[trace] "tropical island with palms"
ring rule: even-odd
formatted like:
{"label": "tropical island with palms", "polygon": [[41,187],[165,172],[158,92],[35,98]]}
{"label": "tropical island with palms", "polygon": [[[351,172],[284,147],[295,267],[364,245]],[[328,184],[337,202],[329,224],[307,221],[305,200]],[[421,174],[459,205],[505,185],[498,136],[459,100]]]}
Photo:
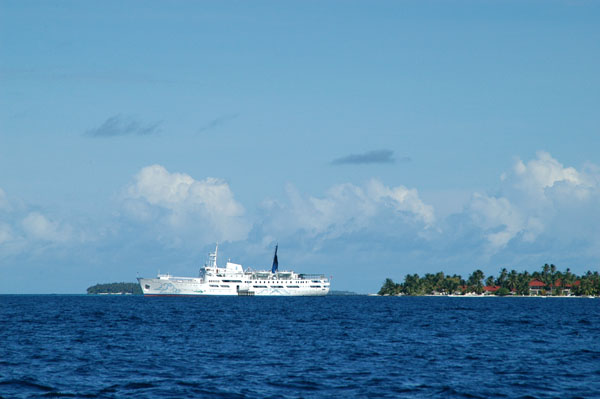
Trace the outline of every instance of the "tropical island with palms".
{"label": "tropical island with palms", "polygon": [[459,275],[446,275],[442,272],[434,273],[426,273],[422,278],[417,274],[406,274],[403,284],[397,283],[387,277],[377,295],[392,296],[406,295],[413,296],[435,295],[470,296],[490,295],[504,296],[600,296],[600,275],[597,271],[593,272],[589,271],[581,276],[573,274],[568,267],[564,272],[558,271],[556,266],[552,264],[545,264],[540,270],[532,273],[513,270],[509,272],[504,267],[496,277],[492,275],[486,277],[481,270],[476,270],[465,280]]}

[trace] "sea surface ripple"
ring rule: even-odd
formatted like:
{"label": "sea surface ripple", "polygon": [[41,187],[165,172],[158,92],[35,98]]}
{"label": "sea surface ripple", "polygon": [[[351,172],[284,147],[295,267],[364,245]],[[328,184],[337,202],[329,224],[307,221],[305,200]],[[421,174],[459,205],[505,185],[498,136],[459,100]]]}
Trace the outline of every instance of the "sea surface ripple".
{"label": "sea surface ripple", "polygon": [[409,398],[600,398],[600,299],[530,298],[363,297],[271,298],[250,297],[148,298],[133,296],[4,296],[0,296],[0,398],[74,397],[79,398],[297,398],[343,397]]}

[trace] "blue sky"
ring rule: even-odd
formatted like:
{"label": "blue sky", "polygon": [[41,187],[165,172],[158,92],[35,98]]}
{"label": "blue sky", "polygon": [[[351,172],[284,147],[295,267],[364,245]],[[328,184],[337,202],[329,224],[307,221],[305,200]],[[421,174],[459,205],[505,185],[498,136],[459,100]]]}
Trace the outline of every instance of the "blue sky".
{"label": "blue sky", "polygon": [[306,1],[274,2],[113,1],[0,1],[0,293],[79,293],[97,282],[129,281],[161,271],[194,276],[216,240],[221,242],[221,255],[251,267],[268,267],[275,242],[279,242],[281,267],[333,275],[334,288],[374,293],[387,276],[400,281],[405,274],[442,271],[466,275],[476,268],[495,274],[502,267],[533,271],[548,262],[579,273],[600,268],[600,77],[600,4],[594,1]]}

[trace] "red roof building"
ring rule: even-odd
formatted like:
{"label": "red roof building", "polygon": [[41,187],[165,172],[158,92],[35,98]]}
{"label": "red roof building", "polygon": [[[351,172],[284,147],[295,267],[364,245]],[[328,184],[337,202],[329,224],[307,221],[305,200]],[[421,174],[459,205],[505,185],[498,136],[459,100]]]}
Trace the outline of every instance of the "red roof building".
{"label": "red roof building", "polygon": [[581,281],[577,280],[572,284],[567,284],[563,285],[562,281],[560,279],[555,281],[554,284],[547,285],[543,282],[535,279],[529,282],[529,287],[530,295],[538,295],[542,294],[542,290],[545,290],[548,286],[548,294],[552,295],[551,287],[557,288],[561,287],[562,295],[571,295],[571,289],[575,286],[579,286]]}
{"label": "red roof building", "polygon": [[[565,287],[568,288],[575,286],[579,286],[580,285],[580,281],[578,280],[571,284],[566,284]],[[562,282],[559,278],[554,284],[555,287],[560,287],[562,286]]]}
{"label": "red roof building", "polygon": [[546,284],[536,279],[533,280],[529,282],[529,295],[540,295],[542,290],[546,288]]}

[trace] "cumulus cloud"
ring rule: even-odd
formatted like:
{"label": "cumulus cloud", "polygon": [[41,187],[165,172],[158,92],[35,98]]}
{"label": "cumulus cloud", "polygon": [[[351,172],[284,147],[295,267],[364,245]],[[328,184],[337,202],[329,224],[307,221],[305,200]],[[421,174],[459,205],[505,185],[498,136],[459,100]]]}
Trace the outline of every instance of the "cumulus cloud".
{"label": "cumulus cloud", "polygon": [[[482,229],[490,245],[492,252],[502,249],[513,239],[519,239],[524,242],[534,242],[538,236],[547,232],[548,226],[554,224],[556,219],[572,208],[580,209],[593,206],[594,198],[598,199],[600,192],[597,176],[577,170],[573,167],[565,167],[548,153],[540,151],[535,158],[527,162],[517,160],[511,172],[502,174],[501,178],[503,185],[498,195],[492,196],[476,193],[468,207],[467,211],[478,226]],[[595,213],[591,208],[586,217],[592,217]]]}
{"label": "cumulus cloud", "polygon": [[196,180],[185,173],[169,173],[161,164],[144,167],[135,177],[135,182],[128,187],[125,197],[125,206],[130,215],[141,221],[168,227],[177,234],[184,235],[194,235],[202,239],[210,241],[233,241],[245,239],[251,227],[245,218],[245,211],[242,205],[236,201],[228,184],[222,180],[210,177],[202,180]]}
{"label": "cumulus cloud", "polygon": [[50,220],[45,216],[38,212],[30,212],[22,221],[22,227],[27,236],[33,239],[41,240],[51,242],[64,242],[69,241],[72,237],[72,232],[70,227],[62,225],[54,221]]}
{"label": "cumulus cloud", "polygon": [[416,218],[421,220],[426,226],[430,226],[435,220],[433,207],[422,202],[416,189],[409,189],[403,186],[400,186],[392,188],[385,186],[378,180],[371,180],[368,185],[368,191],[371,197],[380,202],[385,202],[396,210],[406,212],[413,214]]}
{"label": "cumulus cloud", "polygon": [[4,223],[0,223],[0,245],[2,244],[13,240],[13,235],[11,227],[8,224]]}
{"label": "cumulus cloud", "polygon": [[[395,161],[392,150],[385,149],[381,150],[376,150],[363,153],[359,154],[352,154],[342,157],[336,159],[331,162],[332,165],[359,164],[390,163],[394,163]],[[400,159],[401,162],[406,162],[410,160],[407,156]]]}
{"label": "cumulus cloud", "polygon": [[364,230],[371,230],[388,223],[390,219],[395,220],[397,229],[404,225],[417,224],[421,230],[431,226],[435,220],[433,207],[424,203],[419,197],[417,190],[399,186],[390,188],[374,178],[363,187],[348,183],[331,186],[322,197],[302,196],[291,184],[286,187],[287,202],[267,201],[264,205],[266,212],[265,219],[267,223],[266,230],[275,235],[288,235],[300,231],[312,238],[319,236],[329,239]]}
{"label": "cumulus cloud", "polygon": [[157,122],[148,124],[143,124],[131,117],[118,114],[108,118],[100,126],[88,130],[85,134],[90,137],[101,138],[120,136],[133,135],[145,136],[159,133],[161,122]]}
{"label": "cumulus cloud", "polygon": [[548,197],[552,190],[565,190],[579,199],[585,199],[592,187],[593,182],[584,175],[572,167],[565,167],[555,159],[547,152],[541,151],[537,153],[537,158],[525,163],[518,159],[513,169],[514,187],[537,199],[544,199]]}
{"label": "cumulus cloud", "polygon": [[33,256],[48,249],[76,245],[92,239],[93,235],[88,233],[91,227],[82,227],[69,221],[45,211],[39,205],[35,208],[23,201],[10,197],[0,188],[0,257],[15,255],[26,253]]}

